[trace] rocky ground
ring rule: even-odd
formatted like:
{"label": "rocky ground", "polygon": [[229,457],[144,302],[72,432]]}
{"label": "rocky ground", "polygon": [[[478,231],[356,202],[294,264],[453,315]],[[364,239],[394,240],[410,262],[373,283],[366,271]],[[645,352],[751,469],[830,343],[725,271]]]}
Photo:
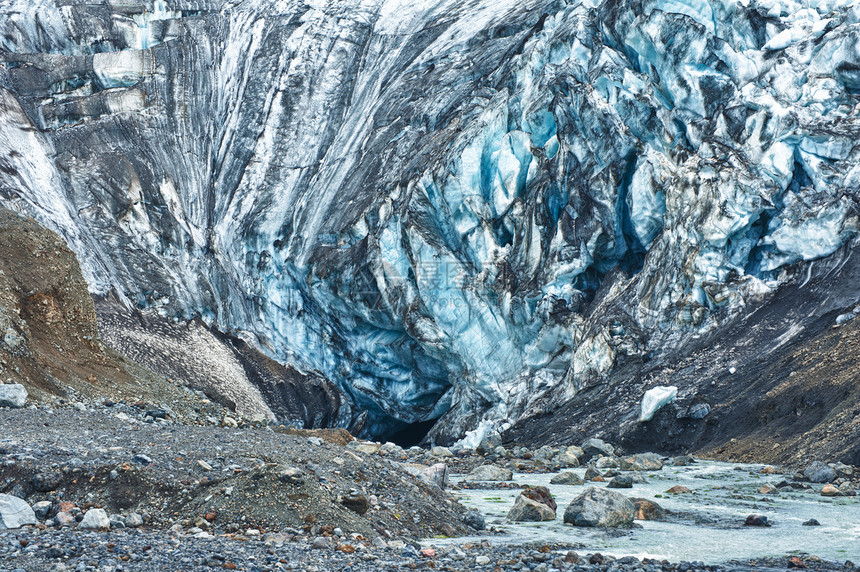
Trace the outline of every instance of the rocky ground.
{"label": "rocky ground", "polygon": [[[166,411],[119,404],[88,406],[77,401],[76,405],[0,412],[0,424],[16,429],[3,440],[2,490],[34,502],[47,500],[57,509],[70,500],[77,507],[102,506],[119,523],[133,513],[140,514],[145,524],[162,528],[200,529],[194,533],[231,533],[259,530],[303,529],[306,534],[317,534],[337,528],[369,538],[407,535],[414,538],[445,534],[451,536],[467,532],[461,515],[465,510],[440,489],[404,472],[398,461],[406,460],[405,451],[398,458],[367,454],[361,447],[334,445],[317,436],[288,435],[266,426],[231,427],[237,421],[225,416],[227,427],[201,427],[173,423]],[[323,436],[336,439],[338,432],[323,432]]]}
{"label": "rocky ground", "polygon": [[142,571],[227,569],[232,570],[378,571],[407,570],[521,570],[541,572],[572,570],[579,572],[735,571],[782,571],[802,568],[811,571],[832,572],[857,570],[852,566],[816,559],[778,558],[707,566],[699,562],[670,563],[632,557],[617,559],[596,553],[577,552],[560,545],[519,546],[467,543],[460,548],[421,553],[419,544],[392,542],[385,546],[366,547],[355,543],[355,551],[346,548],[352,544],[333,541],[323,545],[305,540],[285,541],[276,536],[251,539],[221,537],[205,540],[135,530],[103,533],[92,532],[68,533],[51,531],[36,535],[29,532],[0,533],[0,565],[16,572],[36,570],[135,570]]}
{"label": "rocky ground", "polygon": [[[731,570],[805,568],[813,570],[855,570],[853,563],[822,562],[814,558],[714,565],[644,561],[631,557],[618,559],[584,551],[574,543],[520,546],[494,542],[495,530],[481,531],[483,540],[433,546],[418,540],[479,534],[485,523],[442,488],[467,488],[474,481],[494,481],[498,487],[518,487],[509,481],[511,472],[558,472],[587,463],[588,476],[606,492],[627,475],[668,463],[687,464],[689,457],[665,459],[657,455],[618,457],[610,445],[591,439],[578,446],[504,449],[498,435],[490,435],[477,450],[422,449],[353,440],[344,430],[304,431],[228,417],[193,426],[175,421],[168,412],[135,404],[68,400],[47,405],[0,409],[0,427],[15,427],[0,438],[0,493],[25,500],[37,516],[34,524],[0,532],[0,570],[188,570],[217,568],[247,570],[394,570],[424,568],[451,570]],[[860,472],[846,465],[818,463],[784,487],[823,487],[806,481],[831,481],[836,495],[852,495],[860,485]],[[447,486],[447,470],[467,474],[465,482]]]}

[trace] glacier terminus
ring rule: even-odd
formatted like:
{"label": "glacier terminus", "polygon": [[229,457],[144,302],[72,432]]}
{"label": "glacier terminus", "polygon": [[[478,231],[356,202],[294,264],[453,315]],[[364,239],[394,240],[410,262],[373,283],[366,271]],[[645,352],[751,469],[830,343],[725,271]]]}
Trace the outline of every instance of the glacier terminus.
{"label": "glacier terminus", "polygon": [[[77,254],[92,293],[174,320],[201,319],[213,329],[235,336],[280,362],[332,381],[345,396],[333,423],[366,436],[385,437],[414,424],[434,424],[426,439],[446,443],[546,412],[607,379],[625,359],[671,363],[674,351],[721,329],[776,294],[850,262],[857,239],[860,156],[860,0],[5,0],[0,3],[0,203],[59,232]],[[848,320],[860,302],[855,292],[825,308]],[[631,419],[639,418],[639,401],[629,403]]]}

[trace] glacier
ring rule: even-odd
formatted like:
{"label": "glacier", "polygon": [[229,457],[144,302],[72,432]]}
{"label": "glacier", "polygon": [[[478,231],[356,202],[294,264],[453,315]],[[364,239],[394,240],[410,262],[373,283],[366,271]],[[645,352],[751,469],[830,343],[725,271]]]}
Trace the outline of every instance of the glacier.
{"label": "glacier", "polygon": [[366,436],[385,436],[411,424],[438,420],[428,438],[446,442],[518,420],[551,402],[560,403],[605,377],[624,357],[653,355],[714,329],[803,273],[800,266],[854,246],[858,229],[860,49],[860,0],[564,0],[422,1],[392,0],[4,0],[0,6],[0,205],[34,216],[65,238],[78,255],[91,290],[177,320],[199,317],[214,328],[238,336],[282,363],[332,379],[353,405],[336,422]]}

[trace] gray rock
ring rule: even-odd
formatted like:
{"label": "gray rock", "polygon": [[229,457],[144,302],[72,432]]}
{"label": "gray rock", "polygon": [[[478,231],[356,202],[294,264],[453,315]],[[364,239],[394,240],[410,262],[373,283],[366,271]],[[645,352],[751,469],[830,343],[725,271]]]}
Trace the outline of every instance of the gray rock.
{"label": "gray rock", "polygon": [[426,482],[434,484],[443,489],[447,486],[448,480],[448,465],[444,463],[439,463],[429,466],[413,463],[406,463],[401,465],[406,472]]}
{"label": "gray rock", "polygon": [[602,477],[602,474],[598,470],[593,467],[588,467],[585,472],[584,476],[584,480],[589,481],[593,480],[597,477]]}
{"label": "gray rock", "polygon": [[831,483],[837,478],[836,471],[821,461],[815,461],[804,469],[803,474],[804,478],[809,481],[815,483]]}
{"label": "gray rock", "polygon": [[300,485],[304,483],[304,472],[300,469],[296,467],[291,467],[279,466],[277,470],[278,477],[281,482],[287,483],[295,485]]}
{"label": "gray rock", "polygon": [[613,478],[607,483],[607,487],[612,488],[632,488],[633,484],[633,480],[632,476],[628,475],[618,475]]}
{"label": "gray rock", "polygon": [[614,468],[618,468],[620,463],[618,458],[614,456],[604,456],[599,458],[594,462],[594,466],[599,469]]}
{"label": "gray rock", "polygon": [[584,458],[579,461],[587,461],[594,457],[601,455],[608,457],[614,455],[614,447],[611,445],[597,438],[590,438],[582,443],[581,448],[583,451],[583,456]]}
{"label": "gray rock", "polygon": [[564,522],[575,526],[592,527],[609,527],[628,526],[632,524],[635,512],[634,504],[626,497],[613,491],[591,487],[570,502],[564,513]]}
{"label": "gray rock", "polygon": [[555,511],[545,504],[528,498],[521,494],[516,497],[514,504],[507,515],[507,519],[514,522],[537,522],[555,520],[556,516]]}
{"label": "gray rock", "polygon": [[847,465],[837,461],[833,468],[839,477],[847,477],[849,478],[853,476],[855,471],[851,465]]}
{"label": "gray rock", "polygon": [[27,502],[15,496],[4,494],[0,494],[0,530],[13,529],[19,528],[26,525],[34,525],[38,522],[34,511]]}
{"label": "gray rock", "polygon": [[32,506],[33,510],[36,516],[39,520],[43,520],[47,518],[50,512],[53,504],[49,501],[39,501]]}
{"label": "gray rock", "polygon": [[584,484],[582,477],[575,473],[571,471],[564,471],[552,477],[550,481],[551,484],[572,485],[580,485]]}
{"label": "gray rock", "polygon": [[446,447],[441,446],[437,446],[430,449],[430,455],[436,457],[453,457],[453,453]]}
{"label": "gray rock", "polygon": [[674,457],[670,459],[669,464],[672,466],[689,466],[695,463],[695,459],[690,455],[684,455],[682,456]]}
{"label": "gray rock", "polygon": [[658,471],[662,469],[663,465],[663,461],[661,456],[654,453],[644,453],[626,457],[620,459],[619,466],[620,470],[625,471]]}
{"label": "gray rock", "polygon": [[580,458],[584,456],[584,452],[580,447],[574,446],[570,446],[561,451],[557,456],[557,460],[560,466],[567,467],[576,467],[580,466]]}
{"label": "gray rock", "polygon": [[422,472],[421,478],[426,481],[437,485],[439,488],[444,489],[448,483],[448,465],[444,463],[437,463],[432,465]]}
{"label": "gray rock", "polygon": [[125,526],[131,528],[135,528],[139,527],[143,525],[143,519],[141,515],[137,513],[131,513],[124,518]]}
{"label": "gray rock", "polygon": [[466,512],[463,518],[463,522],[468,526],[476,530],[480,531],[485,529],[485,520],[483,514],[476,510],[470,510]]}
{"label": "gray rock", "polygon": [[846,496],[855,496],[856,492],[851,482],[849,481],[845,481],[838,486],[838,489],[841,495]]}
{"label": "gray rock", "polygon": [[93,508],[88,510],[78,525],[79,528],[93,530],[110,529],[110,521],[105,509]]}
{"label": "gray rock", "polygon": [[471,472],[468,475],[469,480],[476,481],[508,481],[513,479],[513,472],[509,469],[496,466],[494,465],[486,464],[477,467]]}
{"label": "gray rock", "polygon": [[711,406],[706,403],[698,403],[690,407],[688,413],[688,417],[694,419],[702,419],[708,415],[711,410]]}
{"label": "gray rock", "polygon": [[403,558],[408,558],[415,559],[419,558],[418,551],[412,546],[407,544],[401,551],[400,556]]}
{"label": "gray rock", "polygon": [[559,452],[551,447],[546,445],[545,445],[533,452],[533,457],[540,460],[544,461],[548,461],[559,454]]}
{"label": "gray rock", "polygon": [[493,451],[498,447],[502,445],[502,439],[500,434],[495,431],[488,432],[483,438],[478,446],[479,450],[485,453]]}
{"label": "gray rock", "polygon": [[25,405],[28,394],[24,386],[20,384],[2,384],[0,387],[0,407],[22,408]]}

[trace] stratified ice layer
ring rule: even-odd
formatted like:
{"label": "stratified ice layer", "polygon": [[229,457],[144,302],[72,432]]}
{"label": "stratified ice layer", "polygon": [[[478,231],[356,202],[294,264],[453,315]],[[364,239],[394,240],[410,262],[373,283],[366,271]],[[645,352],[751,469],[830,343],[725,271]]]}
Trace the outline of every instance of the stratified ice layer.
{"label": "stratified ice layer", "polygon": [[94,293],[116,290],[130,301],[181,317],[198,316],[263,348],[276,358],[334,379],[366,414],[362,431],[378,435],[408,423],[446,416],[433,433],[440,438],[461,436],[481,420],[512,420],[528,412],[534,396],[551,390],[559,401],[605,376],[619,358],[681,343],[780,285],[790,264],[831,255],[856,234],[859,173],[857,94],[860,90],[860,3],[836,0],[485,1],[324,0],[188,0],[107,2],[11,0],[0,7],[0,42],[6,62],[0,70],[0,196],[4,205],[31,213],[66,237],[79,255]]}

